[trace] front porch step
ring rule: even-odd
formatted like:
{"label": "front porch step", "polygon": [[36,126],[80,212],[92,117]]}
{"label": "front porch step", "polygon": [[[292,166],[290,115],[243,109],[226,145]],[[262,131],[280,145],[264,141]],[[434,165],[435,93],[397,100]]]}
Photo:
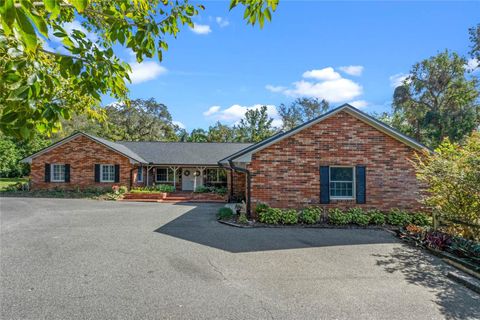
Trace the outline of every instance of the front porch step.
{"label": "front porch step", "polygon": [[174,202],[172,203],[181,202],[217,202],[221,203],[223,202],[227,202],[227,198],[218,194],[204,193],[180,192],[176,192],[172,193],[126,193],[122,200],[125,201],[153,202]]}

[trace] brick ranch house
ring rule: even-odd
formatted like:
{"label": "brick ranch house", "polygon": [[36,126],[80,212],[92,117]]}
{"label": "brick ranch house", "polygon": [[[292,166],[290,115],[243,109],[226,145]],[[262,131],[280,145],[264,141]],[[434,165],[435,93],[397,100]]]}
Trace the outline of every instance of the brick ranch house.
{"label": "brick ranch house", "polygon": [[101,187],[105,186],[122,185],[129,187],[157,184],[172,184],[179,190],[190,191],[201,185],[226,186],[231,200],[246,199],[248,212],[258,203],[266,203],[273,207],[288,208],[299,208],[312,205],[347,208],[355,206],[385,210],[396,208],[415,210],[420,208],[419,197],[420,189],[411,160],[418,153],[427,150],[425,146],[353,107],[345,104],[326,113],[289,131],[277,134],[256,144],[228,143],[138,142],[113,142],[81,132],[76,133],[22,160],[31,164],[31,189]]}

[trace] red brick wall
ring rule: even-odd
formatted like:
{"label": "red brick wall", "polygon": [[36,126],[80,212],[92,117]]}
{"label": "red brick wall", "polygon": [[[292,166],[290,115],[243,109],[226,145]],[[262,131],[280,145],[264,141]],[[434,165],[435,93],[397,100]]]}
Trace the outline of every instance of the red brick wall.
{"label": "red brick wall", "polygon": [[[245,173],[234,171],[233,174],[233,196],[237,199],[243,198],[244,200],[246,197],[246,177]],[[231,177],[230,170],[228,170],[227,173],[227,187],[229,190],[229,195],[232,184],[231,183]]]}
{"label": "red brick wall", "polygon": [[[116,185],[122,185],[129,186],[130,182],[130,170],[135,167],[130,163],[129,159],[84,136],[78,136],[78,137],[34,158],[31,165],[31,185],[32,189],[48,189],[57,187],[64,188],[71,188],[104,187]],[[119,183],[96,183],[94,179],[94,164],[116,164],[120,165],[120,179]],[[45,163],[70,164],[70,183],[45,182]]]}
{"label": "red brick wall", "polygon": [[366,204],[356,204],[354,200],[331,200],[330,204],[321,206],[346,208],[351,207],[376,208],[382,210],[388,210],[392,208],[401,208],[415,210],[421,208],[418,202],[419,188],[413,167],[409,161],[415,153],[414,149],[383,133],[343,111],[253,154],[249,169],[252,174],[252,203],[263,202],[275,207],[288,208],[300,208],[310,205],[320,205],[320,166],[345,165],[349,166],[366,165]]}

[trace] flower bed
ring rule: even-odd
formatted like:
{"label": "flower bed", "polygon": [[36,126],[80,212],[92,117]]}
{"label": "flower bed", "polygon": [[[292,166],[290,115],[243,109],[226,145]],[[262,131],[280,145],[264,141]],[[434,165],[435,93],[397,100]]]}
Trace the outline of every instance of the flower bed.
{"label": "flower bed", "polygon": [[175,187],[172,185],[160,184],[159,185],[144,187],[132,188],[129,193],[170,193],[175,191]]}

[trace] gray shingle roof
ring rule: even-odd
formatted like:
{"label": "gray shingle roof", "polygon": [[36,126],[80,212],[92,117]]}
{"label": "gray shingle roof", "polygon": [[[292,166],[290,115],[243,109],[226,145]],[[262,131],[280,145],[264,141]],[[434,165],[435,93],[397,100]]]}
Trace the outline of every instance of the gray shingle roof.
{"label": "gray shingle roof", "polygon": [[107,146],[108,147],[117,151],[132,159],[142,163],[146,163],[149,161],[147,161],[142,157],[124,145],[119,143],[114,142],[83,132],[81,132],[85,135]]}
{"label": "gray shingle roof", "polygon": [[217,165],[218,161],[243,149],[253,144],[247,143],[202,143],[180,142],[139,142],[119,141],[114,144],[121,145],[145,160],[144,162],[159,164],[186,165]]}

